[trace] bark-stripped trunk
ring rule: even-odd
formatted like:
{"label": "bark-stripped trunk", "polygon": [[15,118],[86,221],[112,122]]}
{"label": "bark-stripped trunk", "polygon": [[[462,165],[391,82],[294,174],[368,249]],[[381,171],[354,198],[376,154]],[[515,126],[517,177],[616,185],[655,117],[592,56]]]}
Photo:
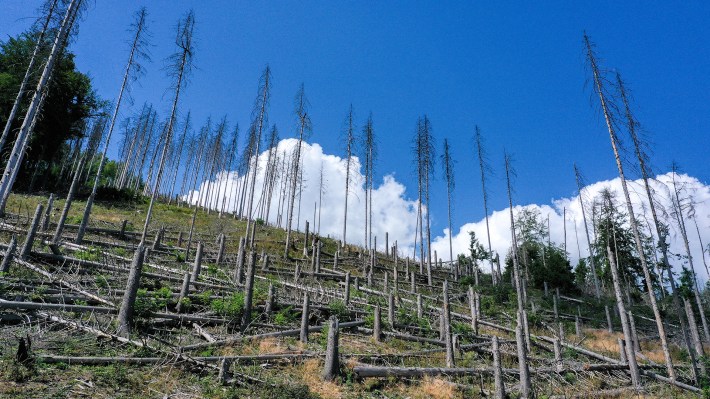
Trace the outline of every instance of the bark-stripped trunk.
{"label": "bark-stripped trunk", "polygon": [[153,209],[161,179],[165,160],[172,134],[174,122],[176,118],[179,98],[185,75],[189,70],[192,60],[192,37],[194,25],[194,15],[191,10],[186,17],[184,23],[178,26],[178,36],[176,41],[181,50],[179,54],[180,60],[177,66],[178,70],[175,88],[175,94],[172,105],[171,113],[166,130],[165,144],[161,155],[161,159],[150,203],[148,208],[141,238],[141,242],[145,242],[150,224]]}
{"label": "bark-stripped trunk", "polygon": [[693,367],[693,371],[697,370],[696,357],[692,355],[691,344],[685,319],[683,315],[675,281],[668,258],[668,246],[665,234],[658,218],[654,199],[649,182],[649,172],[646,162],[646,158],[641,149],[641,143],[635,129],[636,123],[631,114],[629,105],[626,96],[623,84],[619,74],[617,74],[617,83],[619,87],[625,107],[630,136],[634,144],[635,153],[638,159],[645,190],[647,196],[652,217],[658,239],[658,243],[661,250],[661,259],[662,263],[661,270],[668,269],[668,279],[670,283],[673,302],[678,317],[686,348],[691,355],[691,360]]}
{"label": "bark-stripped trunk", "polygon": [[75,20],[77,14],[83,0],[71,0],[68,6],[49,55],[29,105],[21,127],[12,150],[7,161],[3,175],[0,181],[0,214],[4,214],[4,209],[15,181],[28,145],[32,130],[41,111],[45,96],[56,62],[60,58]]}
{"label": "bark-stripped trunk", "polygon": [[594,79],[595,91],[599,97],[600,103],[607,127],[619,174],[629,216],[629,223],[633,234],[637,252],[638,253],[644,276],[646,289],[655,318],[656,324],[664,354],[667,372],[671,378],[675,378],[675,373],[670,355],[665,329],[653,290],[653,285],[649,269],[647,264],[644,250],[639,230],[626,181],[624,171],[617,144],[618,139],[615,131],[611,113],[608,108],[607,100],[602,86],[602,82],[598,67],[587,36],[585,34],[585,41],[587,48],[587,53]]}
{"label": "bark-stripped trunk", "polygon": [[107,152],[118,115],[124,92],[128,84],[128,80],[132,70],[137,51],[140,51],[139,46],[141,43],[141,36],[145,29],[146,10],[144,6],[137,14],[136,33],[132,44],[128,62],[126,66],[121,87],[112,116],[103,150],[98,166],[91,193],[87,200],[82,220],[75,241],[78,245],[82,243],[86,227],[87,227],[93,204],[105,162]]}
{"label": "bark-stripped trunk", "polygon": [[21,83],[14,103],[7,120],[1,136],[0,137],[0,152],[4,148],[12,126],[17,116],[17,112],[19,111],[31,77],[41,48],[43,44],[45,36],[55,8],[57,4],[58,0],[54,0],[51,4],[39,35],[23,79]]}
{"label": "bark-stripped trunk", "polygon": [[301,153],[301,147],[306,133],[310,128],[310,120],[307,111],[307,101],[305,95],[303,83],[297,95],[297,115],[299,122],[299,137],[293,158],[293,168],[289,204],[286,231],[287,232],[284,253],[284,258],[288,258],[289,249],[291,242],[291,232],[297,185],[298,181]]}
{"label": "bark-stripped trunk", "polygon": [[600,299],[600,291],[598,278],[596,268],[595,260],[588,227],[585,208],[583,198],[583,189],[581,181],[581,176],[575,163],[574,168],[575,176],[578,189],[579,200],[583,218],[583,222],[585,230],[585,234],[587,242],[592,278],[594,286],[596,299]]}
{"label": "bark-stripped trunk", "polygon": [[526,325],[528,320],[525,314],[525,304],[524,300],[525,296],[518,259],[518,251],[513,210],[512,195],[510,176],[510,160],[507,154],[505,156],[505,165],[509,206],[511,229],[511,236],[512,246],[511,255],[513,262],[513,278],[514,278],[517,296],[517,316],[516,337],[520,378],[520,387],[521,397],[526,398],[530,397],[531,393],[531,388],[529,370],[527,362],[527,348],[525,336],[528,329]]}

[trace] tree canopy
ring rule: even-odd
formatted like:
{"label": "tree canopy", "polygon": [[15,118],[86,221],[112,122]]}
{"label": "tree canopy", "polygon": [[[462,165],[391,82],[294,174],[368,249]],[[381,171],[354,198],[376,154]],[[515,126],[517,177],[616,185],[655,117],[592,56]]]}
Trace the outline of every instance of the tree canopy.
{"label": "tree canopy", "polygon": [[[30,144],[17,180],[16,189],[26,189],[36,168],[38,175],[34,177],[46,181],[56,181],[58,171],[47,166],[60,160],[69,150],[65,144],[68,140],[82,138],[85,134],[89,118],[97,115],[105,104],[95,93],[89,76],[78,71],[74,62],[74,54],[65,51],[62,55],[55,67],[41,114],[34,128]],[[37,32],[26,32],[16,37],[12,37],[0,42],[0,125],[4,125],[15,100],[38,37]],[[5,148],[0,149],[4,160],[14,141],[14,137],[22,122],[21,118],[14,122],[9,140]],[[20,115],[24,115],[32,93],[25,96]],[[34,89],[35,82],[30,81],[28,87]],[[39,73],[37,70],[32,76],[36,79]],[[43,46],[45,54],[49,43]]]}

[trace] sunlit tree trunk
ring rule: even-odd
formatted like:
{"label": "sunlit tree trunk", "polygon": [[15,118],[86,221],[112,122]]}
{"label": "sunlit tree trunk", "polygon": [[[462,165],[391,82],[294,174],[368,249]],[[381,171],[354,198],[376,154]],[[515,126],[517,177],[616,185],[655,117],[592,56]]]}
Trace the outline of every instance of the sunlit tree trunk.
{"label": "sunlit tree trunk", "polygon": [[150,203],[148,208],[141,238],[141,243],[145,243],[150,223],[155,201],[157,197],[164,166],[165,158],[170,142],[177,113],[177,108],[181,89],[184,85],[184,80],[186,73],[189,73],[192,64],[193,50],[192,42],[194,25],[194,15],[191,10],[182,21],[178,24],[176,43],[180,50],[173,56],[176,62],[174,66],[176,76],[175,93],[171,109],[171,114],[166,129],[165,136],[165,140],[155,184],[153,189]]}
{"label": "sunlit tree trunk", "polygon": [[77,14],[83,0],[71,0],[56,36],[51,50],[29,105],[19,132],[0,181],[0,214],[4,214],[4,209],[22,163],[34,124],[39,116],[45,98],[44,94],[49,84],[56,61],[60,58],[75,20]]}
{"label": "sunlit tree trunk", "polygon": [[653,284],[647,263],[644,249],[626,181],[622,163],[618,149],[618,138],[615,132],[613,118],[609,110],[606,96],[595,56],[592,50],[589,39],[585,34],[584,38],[587,49],[587,55],[593,75],[595,91],[599,97],[601,108],[605,119],[617,165],[629,217],[629,222],[634,238],[637,251],[644,275],[647,292],[654,315],[666,363],[666,368],[671,378],[675,378],[675,373],[669,351],[665,329],[653,290]]}
{"label": "sunlit tree trunk", "polygon": [[53,0],[47,11],[47,14],[40,32],[26,71],[22,81],[14,103],[11,110],[0,138],[0,152],[4,148],[12,126],[17,116],[17,112],[19,111],[31,77],[34,71],[36,61],[39,56],[39,51],[43,44],[47,30],[57,4],[58,0]]}

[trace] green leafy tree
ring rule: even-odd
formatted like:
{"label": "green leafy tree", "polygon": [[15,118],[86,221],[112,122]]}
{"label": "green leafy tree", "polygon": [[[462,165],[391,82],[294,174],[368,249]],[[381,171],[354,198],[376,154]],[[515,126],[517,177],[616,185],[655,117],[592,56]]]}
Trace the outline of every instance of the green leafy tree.
{"label": "green leafy tree", "polygon": [[[577,293],[579,289],[576,283],[577,278],[563,250],[548,240],[548,228],[543,222],[539,211],[535,208],[522,208],[515,217],[516,236],[518,240],[518,258],[521,262],[522,271],[528,282],[528,286],[539,289],[543,289],[546,281],[550,287],[556,287],[566,293]],[[505,276],[509,276],[509,271],[512,267],[512,260],[510,254],[506,259],[507,266]]]}
{"label": "green leafy tree", "polygon": [[[49,85],[48,94],[39,119],[36,124],[15,185],[15,189],[26,190],[36,166],[50,165],[57,162],[64,156],[68,146],[62,145],[67,141],[82,136],[88,118],[96,115],[104,105],[94,91],[89,77],[75,69],[74,54],[65,51],[55,66],[55,71]],[[0,42],[0,125],[4,125],[10,112],[18,90],[36,44],[37,32],[27,32]],[[61,180],[56,178],[56,169],[42,167],[35,179],[62,184]],[[4,160],[12,144],[12,140],[22,121],[17,119],[12,126],[10,138],[1,152]],[[19,114],[25,113],[29,101],[26,97]]]}

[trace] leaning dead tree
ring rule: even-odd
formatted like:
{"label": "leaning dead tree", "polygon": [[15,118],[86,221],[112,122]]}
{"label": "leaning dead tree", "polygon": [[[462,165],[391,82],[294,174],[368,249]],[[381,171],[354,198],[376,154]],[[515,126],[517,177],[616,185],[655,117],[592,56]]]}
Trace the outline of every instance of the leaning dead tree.
{"label": "leaning dead tree", "polygon": [[73,26],[82,6],[83,0],[70,0],[60,26],[56,34],[55,39],[35,89],[13,147],[6,164],[0,183],[0,214],[4,214],[4,209],[20,168],[35,124],[39,118],[55,65],[60,57],[66,45]]}
{"label": "leaning dead tree", "polygon": [[[621,350],[625,354],[625,359],[628,364],[632,384],[636,390],[641,389],[640,374],[636,356],[636,351],[634,343],[634,335],[630,326],[630,322],[624,301],[624,297],[621,286],[621,279],[619,275],[619,269],[616,252],[612,251],[612,246],[616,249],[616,243],[612,241],[612,235],[606,234],[607,239],[606,246],[606,251],[607,259],[611,273],[617,308],[624,337]],[[611,194],[608,190],[602,191],[603,202],[602,206],[610,212],[613,207]]]}
{"label": "leaning dead tree", "polygon": [[52,0],[47,10],[42,27],[37,37],[35,46],[24,76],[19,88],[17,95],[12,107],[1,136],[0,137],[0,151],[4,148],[11,129],[15,121],[26,93],[28,84],[30,84],[30,79],[34,71],[36,62],[40,56],[40,50],[44,43],[48,28],[58,2],[58,0]]}
{"label": "leaning dead tree", "polygon": [[298,126],[299,136],[294,153],[292,161],[291,184],[289,196],[288,214],[286,224],[286,240],[284,252],[284,258],[288,258],[288,255],[291,242],[291,234],[297,188],[299,180],[299,175],[300,168],[302,143],[312,128],[310,118],[308,114],[308,108],[309,104],[305,94],[304,84],[301,84],[296,96],[296,103],[295,110]]}
{"label": "leaning dead tree", "polygon": [[171,67],[170,73],[175,80],[174,87],[175,91],[170,115],[165,132],[165,140],[160,162],[155,182],[152,191],[151,200],[148,208],[141,238],[141,242],[145,242],[147,236],[153,209],[155,201],[157,197],[166,156],[171,139],[174,125],[177,117],[177,111],[178,103],[182,88],[186,86],[188,76],[192,68],[193,56],[194,49],[193,44],[194,16],[193,11],[189,11],[185,17],[178,24],[177,31],[176,44],[179,50],[170,57]]}
{"label": "leaning dead tree", "polygon": [[486,189],[486,174],[490,172],[490,167],[487,162],[485,150],[483,146],[483,139],[479,127],[475,126],[475,140],[476,154],[478,158],[481,177],[482,194],[485,217],[487,238],[488,250],[487,256],[490,263],[493,284],[498,284],[501,276],[501,271],[499,266],[496,272],[494,269],[493,254],[491,242],[487,201],[488,203],[488,192]]}
{"label": "leaning dead tree", "polygon": [[594,285],[596,298],[600,299],[600,291],[598,277],[596,269],[595,259],[591,242],[587,220],[584,201],[582,178],[576,164],[573,164],[576,182],[578,188],[578,192],[581,210],[583,218],[583,223],[585,230],[585,234],[589,253],[589,257],[591,269],[592,279]]}
{"label": "leaning dead tree", "polygon": [[513,263],[513,276],[517,295],[517,322],[515,330],[520,380],[520,392],[522,398],[529,398],[532,394],[531,389],[530,374],[527,359],[528,349],[526,344],[527,318],[525,314],[525,305],[526,297],[518,259],[518,251],[513,210],[511,180],[511,176],[514,172],[511,167],[511,157],[506,153],[504,157],[511,227],[511,256]]}
{"label": "leaning dead tree", "polygon": [[698,383],[696,355],[700,357],[701,353],[695,354],[692,347],[683,310],[681,306],[676,283],[668,257],[667,228],[661,224],[658,218],[654,196],[649,183],[649,179],[651,175],[649,164],[649,159],[644,148],[644,143],[637,132],[638,123],[631,112],[630,104],[621,75],[617,72],[616,77],[617,87],[624,106],[624,112],[626,117],[627,129],[634,145],[634,151],[637,158],[645,190],[649,203],[652,218],[658,238],[658,246],[661,251],[661,268],[668,272],[668,279],[670,283],[673,302],[675,308],[678,316],[682,334],[689,354],[696,383]]}
{"label": "leaning dead tree", "polygon": [[675,374],[669,349],[664,324],[654,295],[652,278],[646,260],[645,253],[628,188],[619,149],[620,142],[616,132],[614,111],[615,105],[610,103],[611,98],[605,88],[605,80],[599,68],[589,37],[585,33],[584,38],[587,54],[587,60],[591,69],[594,82],[594,91],[598,95],[603,115],[605,120],[616,162],[629,216],[629,222],[634,238],[637,251],[643,272],[650,304],[655,317],[656,325],[659,334],[669,377],[675,380]]}
{"label": "leaning dead tree", "polygon": [[90,196],[87,200],[82,220],[77,235],[75,242],[81,244],[87,227],[93,204],[101,177],[112,135],[117,119],[124,93],[129,87],[129,80],[135,80],[142,71],[142,67],[138,61],[139,58],[149,59],[145,49],[148,45],[146,38],[147,34],[146,29],[146,22],[147,12],[145,7],[141,7],[135,15],[135,21],[132,25],[132,30],[135,31],[127,64],[124,73],[123,79],[109,125],[103,151],[100,158]]}
{"label": "leaning dead tree", "polygon": [[710,342],[710,329],[706,318],[698,284],[694,265],[694,261],[689,244],[689,239],[685,222],[685,213],[691,202],[688,198],[681,198],[680,194],[684,190],[677,180],[678,170],[678,165],[674,162],[672,166],[672,200],[673,210],[671,213],[675,220],[681,234],[689,266],[693,276],[693,292],[700,316],[706,342]]}

